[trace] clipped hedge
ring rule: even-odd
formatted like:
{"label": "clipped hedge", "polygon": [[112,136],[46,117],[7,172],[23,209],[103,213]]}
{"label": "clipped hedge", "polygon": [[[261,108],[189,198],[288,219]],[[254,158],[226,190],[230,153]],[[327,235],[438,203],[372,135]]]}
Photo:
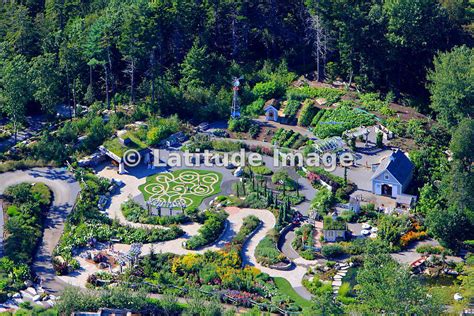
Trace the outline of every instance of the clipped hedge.
{"label": "clipped hedge", "polygon": [[310,125],[314,116],[315,116],[319,109],[314,106],[314,102],[309,99],[308,99],[303,102],[303,106],[298,119],[298,125],[301,126],[306,127]]}

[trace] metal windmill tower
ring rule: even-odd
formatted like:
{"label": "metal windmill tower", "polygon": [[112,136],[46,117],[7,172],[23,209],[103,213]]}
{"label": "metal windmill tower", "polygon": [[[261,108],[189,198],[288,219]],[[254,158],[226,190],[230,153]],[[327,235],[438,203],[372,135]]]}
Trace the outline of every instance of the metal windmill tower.
{"label": "metal windmill tower", "polygon": [[243,76],[242,76],[238,78],[234,77],[232,82],[233,86],[233,95],[231,113],[231,117],[234,118],[239,118],[240,116],[240,108],[238,96],[238,92],[240,88],[240,82],[243,78]]}

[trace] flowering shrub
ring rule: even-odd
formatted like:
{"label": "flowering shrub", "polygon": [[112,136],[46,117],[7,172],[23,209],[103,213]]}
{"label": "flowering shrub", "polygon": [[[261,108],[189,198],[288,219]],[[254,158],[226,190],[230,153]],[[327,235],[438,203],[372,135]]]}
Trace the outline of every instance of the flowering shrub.
{"label": "flowering shrub", "polygon": [[271,147],[266,147],[254,145],[244,145],[245,149],[250,150],[248,151],[254,152],[265,155],[269,156],[273,156],[273,148]]}
{"label": "flowering shrub", "polygon": [[410,242],[415,241],[426,239],[428,236],[428,234],[424,231],[419,232],[413,231],[409,231],[400,238],[400,244],[402,247],[406,247]]}
{"label": "flowering shrub", "polygon": [[400,239],[400,245],[403,247],[407,247],[410,242],[415,241],[427,239],[428,235],[423,229],[425,229],[421,226],[419,222],[412,218],[410,218],[411,223],[411,227],[409,231],[404,234]]}
{"label": "flowering shrub", "polygon": [[312,183],[314,183],[319,182],[320,178],[321,177],[317,174],[313,172],[309,172],[307,175],[308,180]]}

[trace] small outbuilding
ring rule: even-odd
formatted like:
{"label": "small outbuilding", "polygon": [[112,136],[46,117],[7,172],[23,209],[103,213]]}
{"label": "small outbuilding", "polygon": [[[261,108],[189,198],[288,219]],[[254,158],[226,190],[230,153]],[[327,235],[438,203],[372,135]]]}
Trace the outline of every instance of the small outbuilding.
{"label": "small outbuilding", "polygon": [[273,99],[271,99],[265,103],[264,111],[265,113],[266,120],[269,121],[279,122],[279,109],[278,111],[279,104],[277,100]]}
{"label": "small outbuilding", "polygon": [[348,237],[348,233],[347,224],[345,220],[340,217],[335,216],[325,216],[323,222],[323,230],[324,240],[327,242],[333,242],[346,240]]}

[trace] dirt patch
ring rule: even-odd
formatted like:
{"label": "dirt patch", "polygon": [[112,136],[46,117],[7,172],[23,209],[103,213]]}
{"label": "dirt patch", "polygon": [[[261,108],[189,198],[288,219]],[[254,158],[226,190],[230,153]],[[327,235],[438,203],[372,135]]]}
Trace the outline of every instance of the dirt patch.
{"label": "dirt patch", "polygon": [[391,140],[390,139],[389,145],[392,147],[399,148],[403,151],[405,152],[409,152],[418,149],[418,147],[413,139],[407,138],[397,137]]}
{"label": "dirt patch", "polygon": [[266,142],[270,143],[277,129],[278,128],[276,128],[272,126],[262,126],[261,129],[260,133],[257,137],[256,139],[260,141]]}

